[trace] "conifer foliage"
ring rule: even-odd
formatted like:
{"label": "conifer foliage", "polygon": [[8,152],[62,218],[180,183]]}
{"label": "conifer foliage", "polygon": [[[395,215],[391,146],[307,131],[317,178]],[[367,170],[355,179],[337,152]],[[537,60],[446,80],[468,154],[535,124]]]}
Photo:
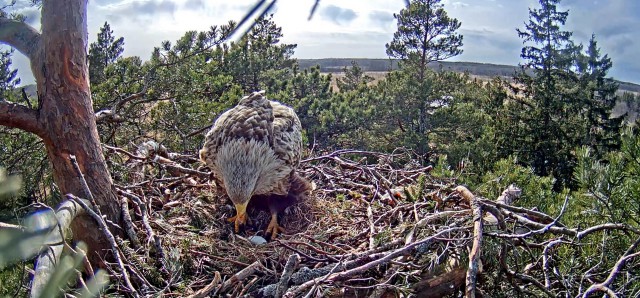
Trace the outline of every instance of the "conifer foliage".
{"label": "conifer foliage", "polygon": [[418,69],[419,80],[423,80],[427,65],[431,62],[444,60],[461,54],[463,36],[456,32],[462,24],[456,19],[448,17],[441,0],[412,0],[409,5],[393,17],[397,19],[398,29],[394,34],[393,40],[386,45],[387,53],[390,57],[402,59]]}
{"label": "conifer foliage", "polygon": [[595,148],[615,148],[619,142],[616,136],[620,128],[621,118],[611,119],[610,115],[615,103],[615,93],[617,87],[610,79],[605,78],[612,63],[607,56],[601,57],[594,37],[591,41],[585,54],[582,46],[574,43],[571,32],[563,28],[569,15],[567,11],[563,11],[558,7],[561,0],[540,0],[540,8],[530,9],[530,18],[523,29],[517,30],[525,45],[522,49],[521,57],[524,61],[522,69],[514,78],[516,82],[514,89],[516,94],[508,106],[511,124],[504,133],[512,141],[506,144],[506,154],[517,153],[522,162],[530,166],[541,176],[553,175],[557,180],[556,188],[572,185],[572,172],[575,166],[574,148],[583,145],[589,145]]}
{"label": "conifer foliage", "polygon": [[124,38],[122,37],[117,38],[113,35],[113,31],[108,23],[106,21],[98,34],[96,42],[90,44],[88,57],[89,65],[90,84],[96,84],[101,82],[105,79],[104,72],[105,68],[110,64],[116,61],[117,58],[120,57],[124,50]]}

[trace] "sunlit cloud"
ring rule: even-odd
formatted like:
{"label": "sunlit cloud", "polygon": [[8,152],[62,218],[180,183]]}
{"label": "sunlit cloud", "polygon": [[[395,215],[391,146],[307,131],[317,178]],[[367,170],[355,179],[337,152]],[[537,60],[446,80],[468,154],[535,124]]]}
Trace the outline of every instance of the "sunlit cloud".
{"label": "sunlit cloud", "polygon": [[[385,46],[391,39],[397,27],[393,14],[399,12],[405,5],[405,0],[322,0],[313,18],[309,21],[308,17],[315,0],[279,0],[274,10],[274,20],[282,28],[283,42],[299,44],[295,56],[301,58],[386,58]],[[90,42],[95,41],[97,33],[105,21],[109,23],[115,35],[125,37],[125,55],[148,59],[154,47],[159,46],[163,40],[176,41],[188,30],[204,31],[213,25],[222,25],[231,20],[239,21],[257,0],[93,0],[89,2],[88,21]],[[457,18],[462,24],[459,32],[464,35],[463,54],[451,60],[515,65],[520,62],[521,39],[516,35],[516,28],[522,28],[528,17],[528,7],[538,7],[537,0],[444,0],[444,5],[450,17]],[[610,75],[625,81],[640,82],[640,60],[636,59],[636,50],[640,45],[640,14],[640,1],[616,0],[566,0],[561,3],[561,9],[569,9],[570,13],[566,28],[574,32],[575,42],[586,43],[594,32],[600,48],[613,59],[614,65]],[[27,58],[15,56],[14,61],[25,84],[31,81]],[[25,5],[19,9],[27,16],[27,21],[35,27],[39,27],[39,13],[36,7]]]}

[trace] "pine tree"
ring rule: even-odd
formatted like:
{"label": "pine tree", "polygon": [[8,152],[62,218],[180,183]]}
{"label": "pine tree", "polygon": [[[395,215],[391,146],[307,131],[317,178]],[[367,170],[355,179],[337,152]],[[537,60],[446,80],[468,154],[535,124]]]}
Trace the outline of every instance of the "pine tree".
{"label": "pine tree", "polygon": [[[0,125],[25,131],[33,134],[42,140],[51,166],[53,178],[60,193],[65,194],[69,193],[88,198],[87,187],[93,193],[95,205],[100,209],[106,220],[112,222],[117,226],[122,224],[122,217],[113,183],[98,136],[95,113],[93,109],[88,76],[87,59],[87,1],[74,0],[56,1],[43,0],[40,5],[41,15],[40,29],[36,29],[21,21],[0,16],[3,32],[0,36],[0,42],[16,49],[29,59],[38,92],[38,104],[37,108],[10,102],[0,101]],[[96,233],[98,228],[94,220],[89,217],[80,216],[75,219],[71,226],[75,240],[84,241],[89,247],[87,257],[94,265],[103,264],[108,242],[102,233]],[[77,156],[77,162],[86,178],[86,184],[81,183],[69,158],[73,155]],[[109,229],[117,237],[122,237],[124,233],[117,228]]]}
{"label": "pine tree", "polygon": [[392,57],[401,59],[401,70],[404,74],[393,77],[400,78],[403,84],[399,86],[390,85],[389,96],[397,98],[397,102],[391,103],[395,106],[403,108],[402,112],[404,119],[397,122],[404,139],[421,140],[414,145],[422,148],[413,148],[423,152],[428,151],[426,135],[432,128],[428,118],[433,111],[439,107],[438,103],[440,99],[433,81],[435,76],[427,67],[430,62],[439,61],[458,55],[462,53],[462,35],[456,33],[461,24],[457,19],[448,16],[440,0],[412,0],[409,5],[393,16],[397,19],[398,30],[394,33],[392,41],[386,45],[387,54]]}
{"label": "pine tree", "polygon": [[340,92],[346,92],[354,90],[361,86],[361,85],[366,84],[374,80],[374,78],[368,75],[366,75],[362,68],[358,64],[354,59],[351,63],[351,67],[343,67],[344,77],[342,78],[337,78],[336,82]]}
{"label": "pine tree", "polygon": [[[560,0],[540,0],[541,8],[529,10],[530,19],[525,25],[524,30],[517,29],[518,34],[527,45],[523,47],[521,56],[525,61],[522,71],[516,75],[515,79],[522,87],[516,91],[523,96],[514,98],[515,106],[511,112],[513,116],[513,126],[519,128],[512,131],[516,134],[512,140],[510,152],[518,152],[521,161],[533,167],[538,175],[545,176],[552,174],[559,179],[560,185],[570,178],[573,161],[571,152],[576,142],[573,138],[580,130],[575,122],[576,110],[570,105],[573,100],[565,91],[566,83],[572,80],[570,76],[577,48],[571,40],[572,32],[562,30],[568,15],[568,11],[560,11],[556,8]],[[529,70],[533,70],[533,75],[529,75]]]}
{"label": "pine tree", "polygon": [[282,30],[273,20],[273,15],[271,14],[258,18],[255,22],[252,28],[239,42],[231,44],[228,48],[224,49],[224,55],[225,69],[233,76],[235,81],[242,86],[246,92],[252,92],[257,90],[266,89],[271,93],[280,90],[272,90],[277,88],[272,88],[275,83],[289,78],[291,74],[287,70],[294,66],[295,60],[291,58],[297,45],[293,44],[281,44],[279,40],[283,37]]}
{"label": "pine tree", "polygon": [[91,84],[98,84],[104,80],[104,69],[110,64],[116,61],[116,60],[124,51],[124,37],[115,38],[109,24],[106,21],[98,34],[98,38],[96,42],[90,44],[88,60],[89,62],[89,72]]}
{"label": "pine tree", "polygon": [[606,55],[601,57],[594,37],[590,42],[588,49],[583,54],[583,46],[575,44],[572,40],[572,32],[563,29],[568,16],[568,11],[561,11],[557,8],[561,0],[540,0],[540,8],[529,10],[530,19],[522,30],[516,30],[525,44],[520,55],[525,61],[520,72],[514,78],[517,84],[514,90],[517,95],[513,97],[504,115],[513,122],[502,133],[509,136],[502,155],[517,154],[521,162],[532,167],[537,174],[543,176],[551,175],[557,179],[556,189],[566,186],[573,187],[572,173],[576,164],[575,149],[583,144],[606,151],[616,147],[619,142],[616,137],[622,118],[610,119],[610,114],[614,104],[617,87],[606,75],[611,66],[611,61]]}
{"label": "pine tree", "polygon": [[[0,126],[0,168],[4,168],[10,175],[19,175],[25,183],[18,194],[24,196],[35,198],[35,194],[43,184],[43,180],[47,179],[47,175],[44,173],[48,164],[41,161],[46,158],[41,141],[37,137],[32,134],[15,129],[8,128]],[[36,105],[25,96],[20,98],[20,93],[16,91],[16,86],[21,82],[17,75],[17,69],[11,69],[12,61],[11,56],[14,51],[10,50],[8,51],[0,51],[0,101],[19,103],[29,106]],[[28,204],[26,202],[17,198],[6,199],[0,203],[0,209],[5,208],[13,209]],[[2,169],[0,169],[0,176],[2,176]]]}
{"label": "pine tree", "polygon": [[620,145],[620,132],[623,121],[626,115],[624,114],[612,118],[612,112],[618,100],[616,93],[618,89],[618,84],[612,79],[607,77],[607,73],[613,64],[608,55],[601,56],[595,37],[593,34],[585,53],[580,56],[578,62],[578,70],[580,77],[581,90],[585,93],[584,98],[587,109],[586,118],[588,121],[588,133],[586,134],[582,144],[590,147],[594,149],[595,156],[602,157],[605,152],[619,149]]}
{"label": "pine tree", "polygon": [[418,77],[421,82],[424,78],[427,66],[430,62],[439,61],[462,54],[463,36],[456,32],[462,24],[457,19],[449,17],[443,7],[441,0],[412,0],[409,5],[393,17],[397,19],[398,30],[394,34],[393,40],[386,45],[387,54],[392,57],[400,59],[418,69]]}
{"label": "pine tree", "polygon": [[20,79],[17,76],[17,69],[11,69],[12,62],[11,57],[13,50],[7,51],[0,51],[0,101],[9,99],[9,97],[13,95],[13,89],[20,83]]}

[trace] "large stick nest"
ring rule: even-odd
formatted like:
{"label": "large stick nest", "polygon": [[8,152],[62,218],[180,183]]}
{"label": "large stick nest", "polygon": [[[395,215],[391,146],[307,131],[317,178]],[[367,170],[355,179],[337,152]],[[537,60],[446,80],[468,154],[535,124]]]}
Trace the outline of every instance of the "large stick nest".
{"label": "large stick nest", "polygon": [[[577,244],[589,234],[604,230],[632,231],[627,225],[595,226],[593,231],[572,229],[563,226],[553,217],[535,211],[511,206],[511,201],[519,195],[519,190],[512,186],[498,199],[484,199],[455,184],[455,180],[439,179],[430,175],[431,167],[420,166],[411,151],[399,151],[389,154],[347,150],[315,155],[301,162],[299,172],[315,184],[310,198],[288,208],[280,218],[286,232],[266,243],[258,243],[270,219],[267,211],[249,209],[252,226],[237,236],[227,219],[236,213],[227,196],[210,182],[208,169],[193,156],[168,153],[164,148],[150,141],[142,145],[135,154],[113,147],[110,162],[120,175],[117,188],[126,210],[125,227],[130,239],[118,243],[137,292],[145,296],[192,297],[242,296],[267,297],[437,297],[467,293],[492,293],[499,289],[504,293],[550,296],[574,291],[567,287],[605,291],[609,285],[591,280],[568,280],[556,273],[555,252],[545,249],[553,238]],[[513,248],[528,246],[531,263],[510,268],[508,260],[513,257]],[[112,291],[130,292],[122,281],[121,268],[112,264]],[[609,272],[601,272],[592,276],[605,277]]]}

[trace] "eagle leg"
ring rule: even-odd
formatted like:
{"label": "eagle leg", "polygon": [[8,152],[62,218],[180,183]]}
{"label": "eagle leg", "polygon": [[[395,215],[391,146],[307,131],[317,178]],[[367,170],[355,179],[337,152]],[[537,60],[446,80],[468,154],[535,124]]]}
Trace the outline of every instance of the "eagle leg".
{"label": "eagle leg", "polygon": [[271,220],[265,232],[270,239],[275,239],[279,232],[283,232],[286,230],[278,224],[277,217],[277,212],[272,211],[271,214]]}
{"label": "eagle leg", "polygon": [[251,222],[246,212],[247,203],[243,203],[245,204],[235,204],[235,206],[237,213],[236,215],[232,217],[227,219],[230,222],[234,222],[234,229],[235,233],[239,233],[240,232],[240,228],[243,228],[246,224]]}

